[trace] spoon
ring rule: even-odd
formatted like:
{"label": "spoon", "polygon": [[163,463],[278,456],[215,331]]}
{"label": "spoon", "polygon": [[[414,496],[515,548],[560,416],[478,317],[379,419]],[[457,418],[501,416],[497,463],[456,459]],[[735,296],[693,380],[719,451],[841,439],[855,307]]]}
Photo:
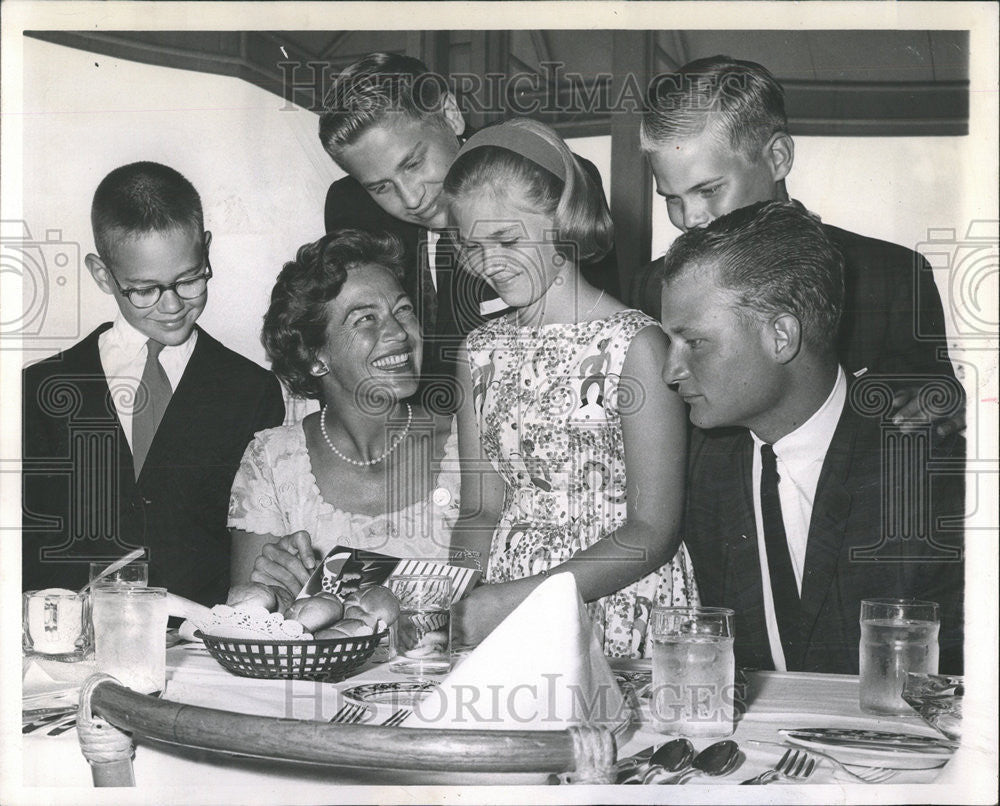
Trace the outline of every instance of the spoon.
{"label": "spoon", "polygon": [[699,773],[710,776],[719,776],[727,774],[733,770],[739,762],[741,756],[738,745],[733,740],[724,740],[711,745],[700,752],[693,760],[690,768],[671,778],[664,777],[665,769],[652,767],[642,783],[673,784],[680,784]]}
{"label": "spoon", "polygon": [[649,760],[650,765],[658,765],[670,772],[678,772],[690,766],[695,758],[695,751],[691,742],[686,738],[679,738],[666,743],[653,753]]}
{"label": "spoon", "polygon": [[656,765],[668,772],[678,772],[690,766],[695,755],[693,746],[687,738],[679,738],[670,741],[655,749],[651,747],[629,758],[621,760],[618,764],[617,783],[640,783],[642,776],[637,773],[640,768]]}
{"label": "spoon", "polygon": [[107,567],[85,585],[79,592],[80,595],[86,593],[89,588],[102,579],[112,574],[145,554],[145,548],[139,548],[127,554]]}

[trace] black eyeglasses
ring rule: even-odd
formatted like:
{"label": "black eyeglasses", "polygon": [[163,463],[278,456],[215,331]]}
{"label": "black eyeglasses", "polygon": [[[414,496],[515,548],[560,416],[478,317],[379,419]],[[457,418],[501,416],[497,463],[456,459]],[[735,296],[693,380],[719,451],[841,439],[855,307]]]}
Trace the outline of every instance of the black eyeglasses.
{"label": "black eyeglasses", "polygon": [[135,308],[146,309],[156,305],[165,291],[172,290],[182,299],[194,299],[204,294],[207,288],[207,283],[213,274],[207,251],[205,258],[205,268],[202,274],[195,277],[182,279],[166,285],[155,284],[138,288],[123,288],[110,269],[108,271],[119,291]]}

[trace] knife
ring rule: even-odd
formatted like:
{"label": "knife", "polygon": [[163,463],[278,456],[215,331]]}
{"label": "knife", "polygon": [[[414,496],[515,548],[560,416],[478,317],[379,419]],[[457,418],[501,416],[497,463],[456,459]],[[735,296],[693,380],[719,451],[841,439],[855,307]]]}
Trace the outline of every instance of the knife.
{"label": "knife", "polygon": [[54,714],[72,713],[78,709],[78,705],[75,703],[71,705],[48,707],[32,709],[26,709],[22,711],[22,721],[27,721]]}
{"label": "knife", "polygon": [[782,729],[778,732],[793,741],[814,743],[834,747],[922,753],[938,752],[957,749],[960,744],[942,738],[913,734],[851,729],[827,728],[801,728],[797,729]]}

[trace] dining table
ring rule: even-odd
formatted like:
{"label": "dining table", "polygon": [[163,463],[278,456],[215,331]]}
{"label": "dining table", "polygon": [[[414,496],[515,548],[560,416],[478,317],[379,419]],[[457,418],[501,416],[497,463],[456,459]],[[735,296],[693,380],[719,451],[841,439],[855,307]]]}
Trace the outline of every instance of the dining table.
{"label": "dining table", "polygon": [[[91,772],[71,722],[60,730],[37,729],[20,736],[24,802],[74,803],[113,793],[108,803],[394,803],[445,802],[486,803],[527,802],[671,803],[758,802],[779,803],[948,802],[949,786],[936,783],[947,768],[947,754],[912,768],[893,768],[884,784],[862,783],[822,756],[808,779],[749,788],[741,783],[774,766],[790,747],[783,730],[833,728],[899,732],[943,739],[942,735],[915,713],[880,718],[860,711],[857,676],[790,672],[746,672],[732,739],[739,746],[739,762],[730,773],[715,777],[695,775],[679,788],[659,785],[568,786],[560,776],[519,773],[463,773],[322,766],[182,746],[135,735],[134,789],[95,789]],[[167,649],[167,672],[163,700],[236,713],[329,723],[349,705],[360,705],[364,725],[393,725],[422,690],[432,690],[435,680],[394,673],[389,667],[384,646],[355,674],[338,682],[246,678],[227,672],[201,643],[180,641]],[[651,719],[647,693],[651,662],[642,660],[608,660],[634,712],[629,725],[615,735],[618,760],[673,738],[657,730]],[[24,661],[24,707],[69,702],[93,668],[91,659],[68,665],[35,658]],[[719,739],[693,738],[696,752]],[[870,765],[893,767],[893,759],[874,759]]]}

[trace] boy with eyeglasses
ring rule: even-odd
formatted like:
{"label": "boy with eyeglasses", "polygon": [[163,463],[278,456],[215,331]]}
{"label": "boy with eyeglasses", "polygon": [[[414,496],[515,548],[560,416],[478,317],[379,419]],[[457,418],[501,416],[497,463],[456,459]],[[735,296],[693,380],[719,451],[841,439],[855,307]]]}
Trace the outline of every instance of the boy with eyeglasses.
{"label": "boy with eyeglasses", "polygon": [[193,185],[177,171],[153,162],[138,162],[112,170],[96,189],[91,214],[96,250],[84,260],[97,285],[116,300],[120,314],[68,350],[26,368],[23,375],[23,588],[80,587],[87,581],[89,560],[113,559],[138,546],[148,547],[149,583],[209,605],[224,601],[229,581],[229,535],[226,525],[230,487],[243,452],[256,431],[281,424],[285,412],[280,386],[273,374],[223,346],[195,324],[205,307],[212,268],[208,257],[212,234],[204,230],[201,200]]}

